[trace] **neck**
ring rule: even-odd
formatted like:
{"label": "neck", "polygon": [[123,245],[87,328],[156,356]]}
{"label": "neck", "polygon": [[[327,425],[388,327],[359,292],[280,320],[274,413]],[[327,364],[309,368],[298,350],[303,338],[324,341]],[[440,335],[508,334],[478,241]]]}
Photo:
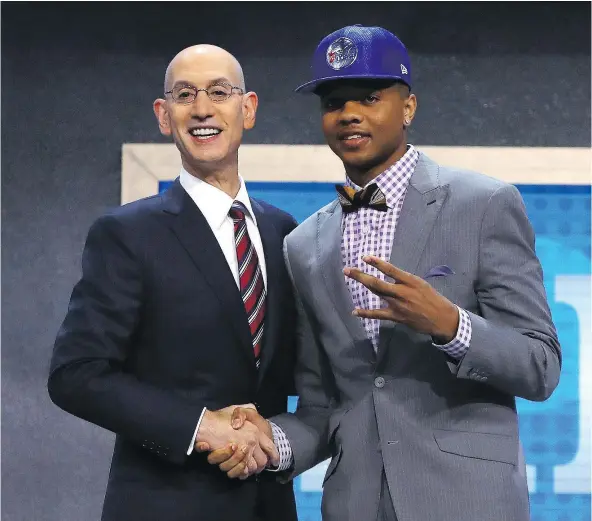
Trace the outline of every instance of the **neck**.
{"label": "neck", "polygon": [[393,165],[403,157],[407,151],[407,144],[405,140],[395,151],[395,152],[384,161],[380,161],[372,166],[365,165],[361,166],[344,164],[347,176],[358,186],[363,187],[372,181],[387,169]]}
{"label": "neck", "polygon": [[235,163],[230,165],[220,167],[220,166],[206,169],[188,165],[183,160],[183,166],[188,173],[194,177],[215,187],[222,191],[234,199],[238,193],[240,186],[240,180],[238,176],[238,164]]}

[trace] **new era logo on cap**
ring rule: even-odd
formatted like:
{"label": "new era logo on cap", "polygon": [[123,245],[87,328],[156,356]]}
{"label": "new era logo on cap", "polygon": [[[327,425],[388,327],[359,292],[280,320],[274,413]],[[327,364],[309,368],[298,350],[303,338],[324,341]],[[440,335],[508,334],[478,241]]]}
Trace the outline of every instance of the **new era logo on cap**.
{"label": "new era logo on cap", "polygon": [[308,92],[314,92],[320,85],[329,81],[344,79],[388,79],[399,80],[411,87],[411,65],[405,46],[395,35],[381,27],[366,27],[358,25],[343,28],[327,36],[319,43],[313,56],[312,65],[312,80],[298,87],[295,91]]}

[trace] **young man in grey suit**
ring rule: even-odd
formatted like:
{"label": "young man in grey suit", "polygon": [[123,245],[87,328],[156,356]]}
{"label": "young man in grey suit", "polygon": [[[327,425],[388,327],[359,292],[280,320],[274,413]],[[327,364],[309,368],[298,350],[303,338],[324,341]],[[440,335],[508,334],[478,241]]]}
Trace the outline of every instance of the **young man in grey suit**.
{"label": "young man in grey suit", "polygon": [[[345,187],[338,187],[338,199],[311,216],[286,238],[283,251],[299,302],[300,328],[296,382],[300,399],[296,414],[282,414],[265,421],[252,410],[236,410],[239,425],[246,418],[273,434],[281,455],[280,469],[289,480],[329,456],[333,456],[324,480],[322,511],[324,521],[394,520],[403,521],[528,521],[529,507],[524,461],[519,443],[515,396],[537,401],[546,400],[558,384],[561,362],[560,348],[543,287],[541,266],[535,253],[533,232],[517,188],[476,173],[440,166],[407,142],[407,130],[418,106],[411,88],[411,67],[405,47],[393,34],[379,27],[350,26],[337,31],[321,41],[313,57],[313,79],[296,90],[316,93],[321,99],[323,131],[330,147],[342,159],[347,175]],[[209,458],[226,470],[241,457],[220,450]]]}

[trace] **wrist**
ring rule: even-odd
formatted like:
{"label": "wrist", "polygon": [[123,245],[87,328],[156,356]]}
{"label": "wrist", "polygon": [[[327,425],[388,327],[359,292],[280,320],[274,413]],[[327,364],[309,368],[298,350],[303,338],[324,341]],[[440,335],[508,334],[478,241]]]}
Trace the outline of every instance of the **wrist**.
{"label": "wrist", "polygon": [[435,343],[443,345],[449,343],[456,337],[458,330],[460,318],[457,306],[448,301],[447,309],[440,315],[442,318],[438,328],[432,335]]}
{"label": "wrist", "polygon": [[212,426],[214,419],[215,413],[205,408],[203,415],[195,440],[196,443],[201,442],[208,442],[209,437],[212,432]]}

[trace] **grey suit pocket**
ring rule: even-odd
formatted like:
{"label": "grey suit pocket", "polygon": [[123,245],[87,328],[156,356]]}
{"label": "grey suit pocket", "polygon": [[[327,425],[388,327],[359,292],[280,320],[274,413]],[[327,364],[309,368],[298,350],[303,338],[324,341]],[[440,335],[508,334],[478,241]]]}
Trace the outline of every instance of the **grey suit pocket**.
{"label": "grey suit pocket", "polygon": [[472,458],[508,463],[517,466],[519,445],[517,437],[494,434],[462,431],[444,430],[434,430],[434,438],[440,450],[444,452]]}
{"label": "grey suit pocket", "polygon": [[323,486],[335,471],[340,460],[342,455],[342,446],[339,446],[338,449],[337,454],[333,456],[329,465],[326,472],[325,476],[323,480]]}

